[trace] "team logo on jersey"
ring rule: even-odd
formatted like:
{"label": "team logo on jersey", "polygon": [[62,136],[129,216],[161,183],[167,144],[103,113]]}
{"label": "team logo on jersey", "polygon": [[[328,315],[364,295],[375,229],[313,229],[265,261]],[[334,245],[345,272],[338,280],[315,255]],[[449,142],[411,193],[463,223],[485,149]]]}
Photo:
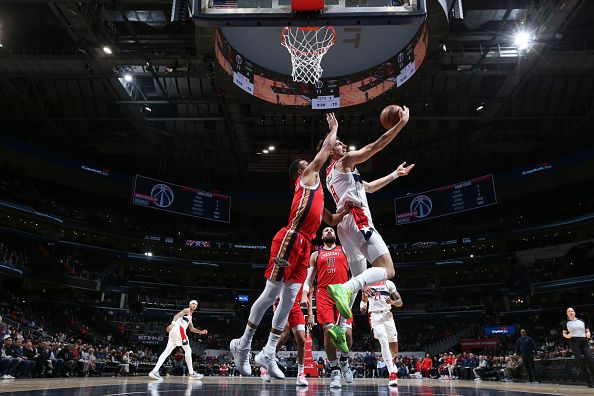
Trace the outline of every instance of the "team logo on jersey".
{"label": "team logo on jersey", "polygon": [[163,208],[169,207],[173,203],[174,199],[174,194],[171,188],[167,185],[162,183],[154,186],[151,190],[150,194],[155,200],[155,204],[160,207]]}

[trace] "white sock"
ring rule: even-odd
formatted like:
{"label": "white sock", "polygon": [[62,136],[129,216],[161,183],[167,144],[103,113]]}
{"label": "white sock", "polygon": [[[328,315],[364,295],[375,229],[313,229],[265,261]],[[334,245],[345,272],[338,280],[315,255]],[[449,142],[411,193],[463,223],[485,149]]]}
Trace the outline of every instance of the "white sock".
{"label": "white sock", "polygon": [[338,367],[338,359],[331,361],[329,361],[329,366],[334,369]]}
{"label": "white sock", "polygon": [[362,273],[343,284],[343,288],[344,287],[352,291],[354,294],[364,287],[381,281],[387,279],[387,272],[384,268],[378,267],[373,267],[367,269]]}
{"label": "white sock", "polygon": [[304,372],[304,364],[298,364],[298,374],[303,374]]}
{"label": "white sock", "polygon": [[265,355],[272,357],[275,356],[276,352],[276,348],[281,335],[279,334],[275,334],[271,332],[269,335],[269,337],[268,341],[266,345],[263,349]]}
{"label": "white sock", "polygon": [[251,348],[251,345],[253,337],[256,331],[257,330],[250,327],[251,326],[246,325],[246,327],[244,331],[244,333],[240,339],[239,348],[242,349],[247,349]]}

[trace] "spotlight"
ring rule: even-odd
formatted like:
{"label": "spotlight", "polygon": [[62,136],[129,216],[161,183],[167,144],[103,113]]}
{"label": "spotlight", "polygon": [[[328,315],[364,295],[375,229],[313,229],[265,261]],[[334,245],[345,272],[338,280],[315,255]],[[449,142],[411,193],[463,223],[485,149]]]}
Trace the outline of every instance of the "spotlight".
{"label": "spotlight", "polygon": [[531,34],[525,31],[521,31],[516,33],[514,37],[514,41],[519,50],[522,50],[528,48],[530,44],[532,39]]}
{"label": "spotlight", "polygon": [[478,111],[482,110],[484,107],[484,105],[483,104],[479,105],[476,109]]}
{"label": "spotlight", "polygon": [[261,153],[268,154],[269,152],[269,150],[265,149],[261,151],[263,152]]}
{"label": "spotlight", "polygon": [[111,48],[107,46],[105,46],[102,48],[104,53],[108,55],[111,55],[113,53]]}
{"label": "spotlight", "polygon": [[475,256],[472,254],[471,253],[470,258],[473,258]]}
{"label": "spotlight", "polygon": [[270,151],[274,151],[275,150],[275,146],[272,146],[272,145],[268,147],[269,152]]}
{"label": "spotlight", "polygon": [[351,145],[350,147],[349,145],[349,150],[352,151],[356,149],[357,148],[353,145]]}
{"label": "spotlight", "polygon": [[150,107],[146,106],[144,106],[144,109],[149,112],[153,111],[152,110]]}
{"label": "spotlight", "polygon": [[128,73],[127,72],[124,76],[125,81],[127,82],[131,82],[133,79],[132,75]]}
{"label": "spotlight", "polygon": [[144,255],[150,257],[154,256],[153,255],[152,252],[145,252]]}

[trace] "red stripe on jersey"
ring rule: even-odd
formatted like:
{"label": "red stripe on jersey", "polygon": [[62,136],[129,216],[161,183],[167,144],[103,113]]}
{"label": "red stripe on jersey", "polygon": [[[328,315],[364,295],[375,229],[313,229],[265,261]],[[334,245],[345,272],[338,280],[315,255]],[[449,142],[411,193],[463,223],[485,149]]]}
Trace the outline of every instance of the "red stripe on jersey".
{"label": "red stripe on jersey", "polygon": [[348,264],[346,256],[341,246],[335,246],[334,248],[329,250],[322,248],[318,251],[318,256],[316,262],[318,277],[318,287],[326,287],[331,284],[345,283],[348,279]]}
{"label": "red stripe on jersey", "polygon": [[184,329],[181,325],[180,328],[180,332],[182,340],[182,341],[186,341],[187,339],[187,337]]}
{"label": "red stripe on jersey", "polygon": [[332,162],[327,168],[326,171],[326,176],[328,176],[330,174],[334,167],[337,161]]}
{"label": "red stripe on jersey", "polygon": [[354,207],[351,211],[353,215],[353,217],[359,229],[362,229],[366,227],[369,227],[369,221],[367,217],[364,212],[363,208],[358,207]]}

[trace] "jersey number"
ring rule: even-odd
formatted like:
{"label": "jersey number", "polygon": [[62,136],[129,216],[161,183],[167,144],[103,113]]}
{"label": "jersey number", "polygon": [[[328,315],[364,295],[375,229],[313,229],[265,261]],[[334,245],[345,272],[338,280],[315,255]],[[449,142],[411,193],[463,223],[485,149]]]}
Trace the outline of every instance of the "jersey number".
{"label": "jersey number", "polygon": [[377,291],[374,294],[374,300],[378,301],[381,300],[381,292]]}
{"label": "jersey number", "polygon": [[335,258],[333,257],[331,257],[327,259],[327,273],[335,273],[336,271],[335,262]]}

